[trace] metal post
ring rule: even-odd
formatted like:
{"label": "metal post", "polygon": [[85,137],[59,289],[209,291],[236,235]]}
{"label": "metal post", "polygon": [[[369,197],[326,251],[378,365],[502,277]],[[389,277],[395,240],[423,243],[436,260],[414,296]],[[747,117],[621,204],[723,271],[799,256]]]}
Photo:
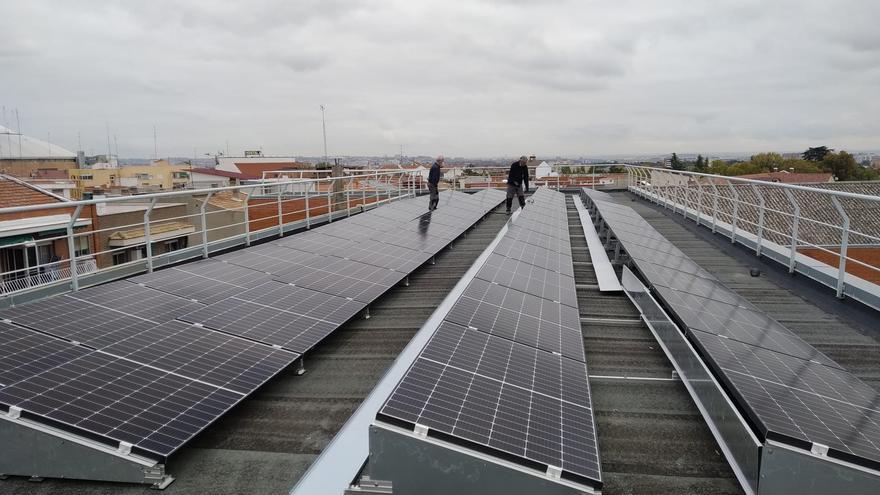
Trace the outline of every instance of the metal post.
{"label": "metal post", "polygon": [[347,217],[351,217],[351,206],[350,195],[351,185],[352,179],[350,178],[348,183],[346,187],[345,196],[346,194]]}
{"label": "metal post", "polygon": [[792,192],[788,189],[784,189],[786,195],[789,201],[792,205],[794,209],[794,216],[792,222],[791,245],[789,265],[788,269],[789,273],[794,273],[796,266],[796,260],[798,241],[798,234],[800,214],[800,208]]}
{"label": "metal post", "polygon": [[244,201],[244,209],[243,209],[245,229],[245,242],[246,246],[250,246],[251,242],[250,222],[249,217],[249,200],[251,193],[255,188],[251,188],[246,194]]}
{"label": "metal post", "polygon": [[713,190],[713,197],[712,228],[712,234],[716,233],[717,220],[718,202],[719,192],[715,184],[713,179],[710,183]]}
{"label": "metal post", "polygon": [[754,184],[751,184],[751,188],[757,196],[759,201],[759,215],[757,229],[756,256],[760,257],[762,244],[763,230],[765,211],[765,200],[762,193],[760,191]]}
{"label": "metal post", "polygon": [[283,231],[283,217],[281,196],[282,188],[279,184],[278,188],[277,199],[278,229],[278,233],[279,237],[283,237],[284,232]]}
{"label": "metal post", "polygon": [[842,299],[844,296],[843,292],[845,282],[846,266],[850,220],[848,215],[843,208],[836,196],[831,196],[832,202],[843,219],[842,236],[840,251],[840,256],[838,276],[836,292],[836,297]]}
{"label": "metal post", "polygon": [[79,217],[84,205],[79,204],[76,208],[67,226],[67,237],[71,282],[71,287],[73,291],[78,291],[79,287],[78,280],[78,272],[76,262],[75,248],[73,230],[75,223]]}
{"label": "metal post", "polygon": [[306,228],[310,230],[310,209],[309,202],[310,188],[313,183],[311,182],[306,183],[305,192],[304,204],[306,224]]}
{"label": "metal post", "polygon": [[696,216],[695,220],[698,225],[701,224],[702,208],[703,193],[703,189],[697,177],[695,184],[697,185],[698,191],[696,211]]}
{"label": "metal post", "polygon": [[208,241],[206,217],[206,207],[209,201],[213,194],[213,191],[210,191],[202,202],[200,206],[200,215],[202,231],[202,246],[203,252],[202,257],[206,259],[209,257],[208,246]]}
{"label": "metal post", "polygon": [[328,223],[332,223],[332,197],[331,195],[333,187],[333,184],[332,179],[328,185],[327,199],[328,207]]}
{"label": "metal post", "polygon": [[733,208],[731,228],[731,243],[735,243],[736,239],[736,228],[737,226],[738,214],[739,196],[735,189],[730,180],[728,180],[728,185],[730,189],[732,194]]}
{"label": "metal post", "polygon": [[144,215],[144,229],[145,245],[147,257],[147,272],[152,274],[153,270],[152,250],[150,222],[150,215],[158,199],[154,197],[151,201],[149,206]]}
{"label": "metal post", "polygon": [[367,188],[369,184],[369,181],[364,181],[364,184],[362,184],[362,211],[365,211],[367,203],[366,198]]}

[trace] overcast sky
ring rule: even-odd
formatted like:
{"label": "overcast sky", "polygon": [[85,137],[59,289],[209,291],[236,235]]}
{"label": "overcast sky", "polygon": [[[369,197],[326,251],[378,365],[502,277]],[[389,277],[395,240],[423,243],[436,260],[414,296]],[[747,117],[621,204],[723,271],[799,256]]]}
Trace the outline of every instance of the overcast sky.
{"label": "overcast sky", "polygon": [[411,0],[111,1],[3,1],[0,10],[0,102],[7,107],[6,121],[16,127],[9,108],[19,108],[22,132],[76,150],[79,131],[85,151],[105,152],[107,123],[123,157],[150,157],[153,153],[153,125],[157,125],[160,156],[191,156],[229,147],[232,153],[261,148],[272,155],[322,155],[320,103],[326,105],[327,136],[330,155],[394,155],[403,144],[406,154],[443,154],[455,156],[584,155],[640,153],[799,150],[815,144],[850,150],[880,149],[880,2],[874,0],[723,0],[716,1],[654,0],[506,0],[460,2]]}

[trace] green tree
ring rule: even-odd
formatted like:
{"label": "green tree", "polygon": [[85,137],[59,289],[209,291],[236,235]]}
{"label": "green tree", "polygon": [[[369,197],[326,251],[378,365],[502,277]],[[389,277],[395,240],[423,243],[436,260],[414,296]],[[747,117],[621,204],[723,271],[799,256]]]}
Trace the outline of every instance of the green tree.
{"label": "green tree", "polygon": [[810,147],[804,152],[802,154],[803,159],[809,161],[818,162],[823,160],[827,154],[831,153],[834,150],[824,146],[817,147]]}
{"label": "green tree", "polygon": [[861,169],[856,162],[853,156],[845,151],[841,151],[837,153],[828,152],[821,161],[820,166],[827,172],[831,172],[839,181],[857,180],[862,177]]}
{"label": "green tree", "polygon": [[672,169],[677,170],[682,170],[684,169],[684,165],[677,155],[678,154],[674,152],[672,155],[670,162],[671,166]]}
{"label": "green tree", "polygon": [[703,158],[701,154],[698,154],[694,166],[694,171],[702,173],[705,172],[708,167],[708,160]]}

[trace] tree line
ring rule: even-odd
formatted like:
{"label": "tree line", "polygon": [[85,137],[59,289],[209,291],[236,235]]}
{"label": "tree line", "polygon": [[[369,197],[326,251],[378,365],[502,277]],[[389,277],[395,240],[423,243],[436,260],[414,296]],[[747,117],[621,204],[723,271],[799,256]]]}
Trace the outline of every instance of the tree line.
{"label": "tree line", "polygon": [[880,180],[880,173],[869,168],[863,167],[857,163],[853,155],[845,151],[836,152],[826,146],[810,147],[801,154],[801,158],[788,158],[774,152],[761,153],[751,156],[748,161],[736,161],[714,160],[710,163],[708,158],[698,155],[695,161],[683,161],[674,152],[670,161],[671,169],[731,176],[735,176],[777,171],[786,171],[798,173],[830,173],[839,181],[866,180]]}

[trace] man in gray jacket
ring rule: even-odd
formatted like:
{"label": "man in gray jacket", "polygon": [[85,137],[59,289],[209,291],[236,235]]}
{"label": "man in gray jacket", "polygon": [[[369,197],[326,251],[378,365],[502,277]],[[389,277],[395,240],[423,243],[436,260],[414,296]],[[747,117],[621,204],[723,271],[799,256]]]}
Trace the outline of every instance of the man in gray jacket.
{"label": "man in gray jacket", "polygon": [[429,211],[436,209],[439,202],[439,193],[438,186],[441,175],[441,169],[445,158],[441,155],[439,155],[431,167],[428,176],[429,202]]}
{"label": "man in gray jacket", "polygon": [[514,195],[516,195],[521,208],[525,207],[525,202],[524,193],[529,191],[529,174],[527,165],[528,161],[527,156],[521,156],[519,160],[511,164],[507,180],[506,213],[510,214]]}

